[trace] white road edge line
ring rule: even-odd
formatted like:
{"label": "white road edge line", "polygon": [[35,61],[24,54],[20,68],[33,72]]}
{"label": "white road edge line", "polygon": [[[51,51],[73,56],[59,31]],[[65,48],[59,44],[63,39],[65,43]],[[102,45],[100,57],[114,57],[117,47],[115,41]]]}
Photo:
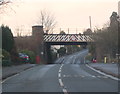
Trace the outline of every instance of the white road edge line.
{"label": "white road edge line", "polygon": [[110,78],[114,80],[118,80],[116,81],[120,80],[120,79],[112,76],[104,73],[100,71],[93,68],[87,64],[86,65],[86,66],[95,71],[101,74]]}
{"label": "white road edge line", "polygon": [[8,80],[11,79],[11,78],[16,76],[20,74],[18,73],[14,75],[7,78],[0,83],[3,83]]}
{"label": "white road edge line", "polygon": [[[11,78],[16,76],[20,74],[20,73],[24,71],[24,70],[12,76],[5,78],[7,79],[2,80],[1,84],[2,83],[3,83],[8,80],[11,79]],[[32,67],[28,69],[26,70],[28,70],[32,68]]]}

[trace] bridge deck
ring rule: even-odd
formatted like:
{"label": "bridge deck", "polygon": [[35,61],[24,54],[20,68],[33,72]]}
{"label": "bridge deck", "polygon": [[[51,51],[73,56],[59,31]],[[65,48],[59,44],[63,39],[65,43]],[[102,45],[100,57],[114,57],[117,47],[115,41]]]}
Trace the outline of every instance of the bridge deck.
{"label": "bridge deck", "polygon": [[45,34],[44,37],[44,41],[47,42],[93,42],[93,40],[92,35],[78,34]]}

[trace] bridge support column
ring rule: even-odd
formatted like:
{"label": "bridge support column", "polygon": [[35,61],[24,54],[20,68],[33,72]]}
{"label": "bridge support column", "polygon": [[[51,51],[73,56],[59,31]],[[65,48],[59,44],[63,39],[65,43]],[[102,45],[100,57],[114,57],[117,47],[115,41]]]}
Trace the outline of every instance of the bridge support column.
{"label": "bridge support column", "polygon": [[[39,63],[40,65],[40,63],[44,63],[43,54],[44,54],[43,51],[43,46],[44,42],[43,37],[44,35],[43,26],[35,25],[37,26],[32,26],[32,35],[33,47],[34,51],[36,55],[36,56],[40,58]],[[38,62],[37,61],[37,63],[38,63]]]}
{"label": "bridge support column", "polygon": [[44,49],[45,57],[47,64],[52,64],[53,63],[52,60],[51,49],[51,45],[50,45],[46,43],[45,44],[44,48],[45,47]]}

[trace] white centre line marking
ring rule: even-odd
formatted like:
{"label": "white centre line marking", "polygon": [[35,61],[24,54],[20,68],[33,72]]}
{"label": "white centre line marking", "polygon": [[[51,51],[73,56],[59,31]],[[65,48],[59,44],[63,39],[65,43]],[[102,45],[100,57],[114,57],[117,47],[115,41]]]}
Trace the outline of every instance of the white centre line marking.
{"label": "white centre line marking", "polygon": [[68,94],[67,90],[65,89],[63,89],[64,94]]}
{"label": "white centre line marking", "polygon": [[61,79],[59,79],[60,86],[62,86],[63,88],[64,85]]}
{"label": "white centre line marking", "polygon": [[99,78],[102,76],[97,76]]}
{"label": "white centre line marking", "polygon": [[59,70],[59,73],[61,73],[61,70]]}
{"label": "white centre line marking", "polygon": [[83,78],[86,76],[81,76]]}
{"label": "white centre line marking", "polygon": [[96,76],[91,76],[94,78],[96,78]]}
{"label": "white centre line marking", "polygon": [[103,76],[103,78],[109,78],[107,76]]}
{"label": "white centre line marking", "polygon": [[61,73],[59,73],[58,75],[59,79],[61,77]]}
{"label": "white centre line marking", "polygon": [[68,94],[67,90],[64,88],[64,85],[61,78],[61,71],[64,64],[62,64],[60,68],[58,74],[59,82],[60,86],[64,89],[62,89],[64,94]]}

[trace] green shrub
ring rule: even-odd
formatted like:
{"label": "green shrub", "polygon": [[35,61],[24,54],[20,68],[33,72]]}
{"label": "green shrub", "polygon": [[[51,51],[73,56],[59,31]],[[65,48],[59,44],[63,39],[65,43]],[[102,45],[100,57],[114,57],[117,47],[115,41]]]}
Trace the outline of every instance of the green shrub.
{"label": "green shrub", "polygon": [[9,52],[10,53],[12,49],[13,49],[15,44],[13,36],[11,29],[7,26],[2,25],[0,28],[2,29],[2,48]]}
{"label": "green shrub", "polygon": [[11,66],[13,64],[10,59],[10,55],[8,51],[7,53],[7,51],[3,49],[2,52],[2,66]]}
{"label": "green shrub", "polygon": [[11,66],[13,63],[9,60],[2,60],[2,66]]}
{"label": "green shrub", "polygon": [[85,59],[91,61],[93,57],[91,55],[87,55]]}
{"label": "green shrub", "polygon": [[53,51],[52,52],[52,59],[54,62],[57,58],[57,53]]}
{"label": "green shrub", "polygon": [[5,51],[7,50],[2,49],[2,59],[5,60],[10,60],[10,56],[9,52]]}

